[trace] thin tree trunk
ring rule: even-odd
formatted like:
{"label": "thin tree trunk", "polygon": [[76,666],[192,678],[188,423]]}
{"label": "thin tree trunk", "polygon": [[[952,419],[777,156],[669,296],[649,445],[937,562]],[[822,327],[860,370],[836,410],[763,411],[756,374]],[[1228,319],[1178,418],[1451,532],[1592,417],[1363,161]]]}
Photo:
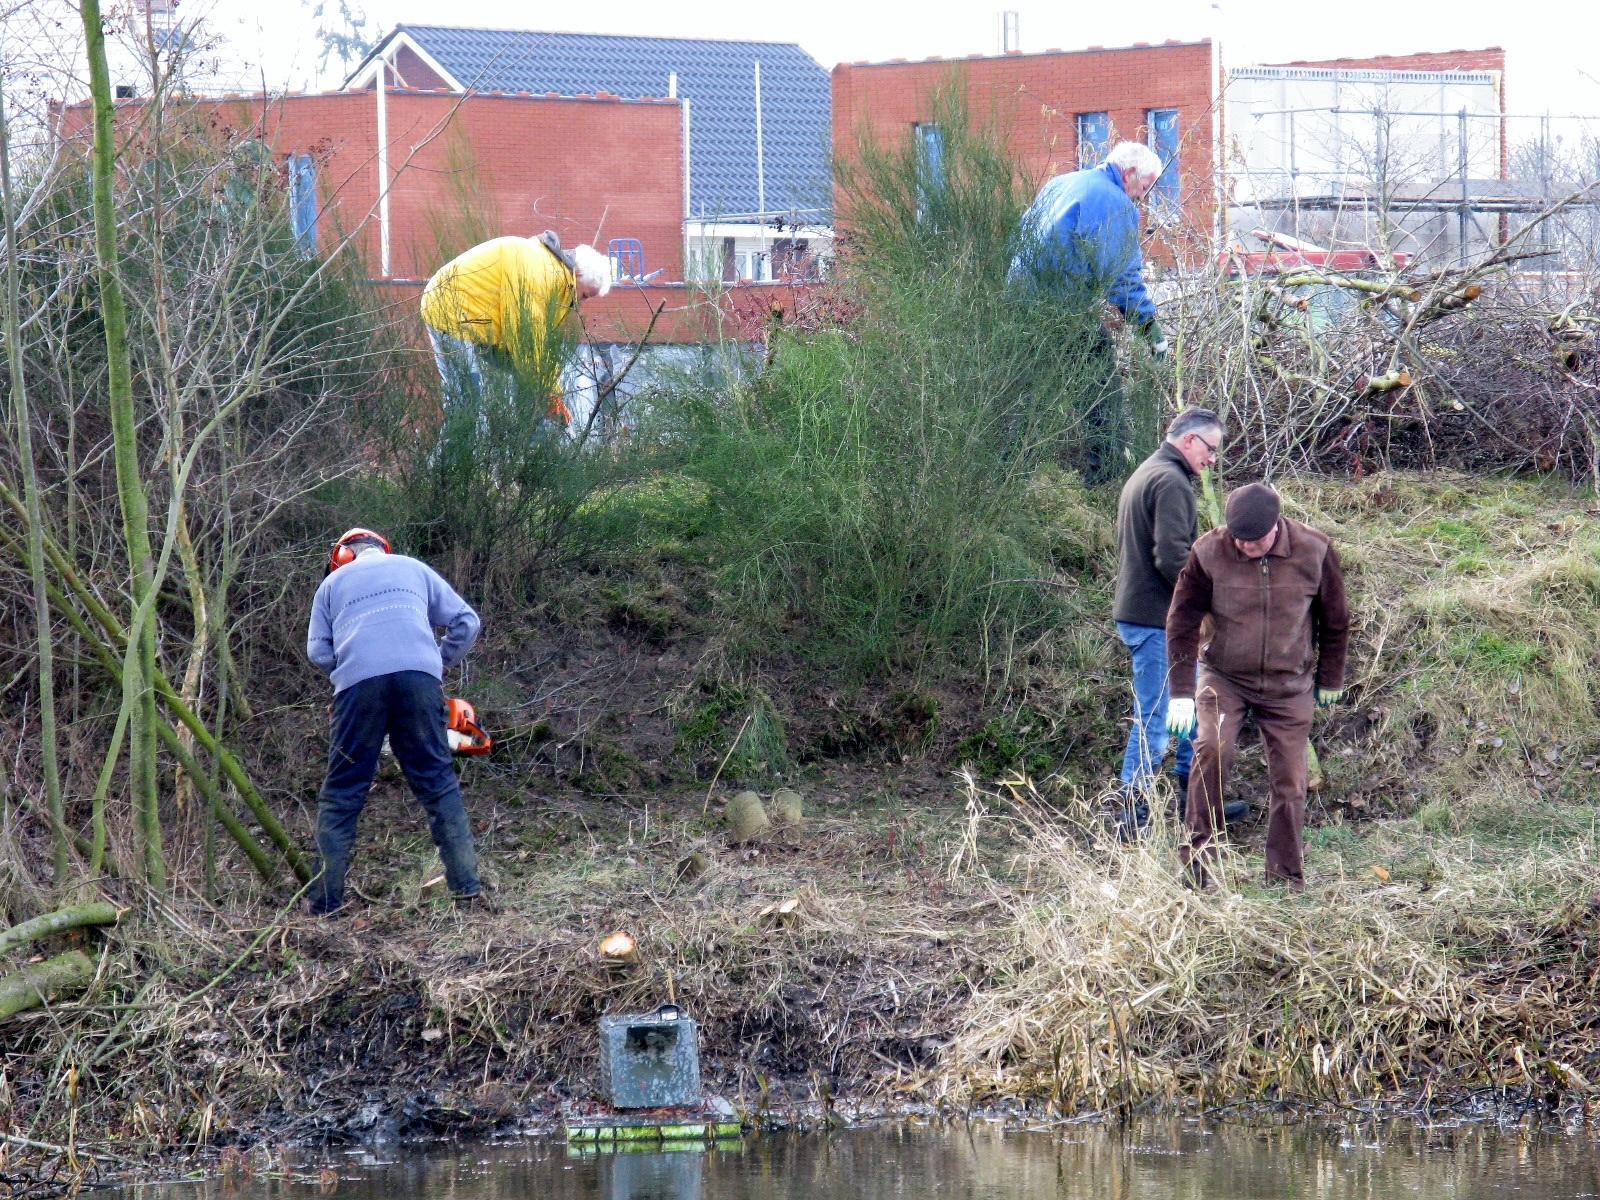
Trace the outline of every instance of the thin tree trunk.
{"label": "thin tree trunk", "polygon": [[[209,810],[234,838],[265,881],[270,883],[274,877],[271,861],[243,824],[223,801],[217,786],[203,770],[167,721],[161,719],[156,732],[167,744],[181,767],[189,774],[208,801]],[[112,654],[112,649],[96,638],[59,588],[51,583],[50,594],[59,608],[114,679],[122,673],[122,663]],[[101,814],[128,721],[129,709],[125,706],[119,711],[93,799],[95,813]],[[97,818],[95,822],[96,839],[80,846],[89,860],[92,874],[97,875],[105,868],[104,821]],[[303,882],[310,878],[304,860],[286,851],[284,855]],[[269,833],[282,831],[270,813],[251,807]],[[208,734],[207,744],[214,758],[223,758],[225,767],[231,763]],[[16,544],[0,529],[0,544]],[[196,720],[192,728],[203,729]]]}
{"label": "thin tree trunk", "polygon": [[47,811],[54,830],[53,885],[59,894],[66,886],[70,857],[60,781],[54,681],[55,661],[51,611],[46,591],[39,478],[33,445],[30,406],[26,389],[20,328],[20,281],[17,250],[17,214],[11,169],[9,125],[5,113],[4,84],[0,80],[0,188],[3,192],[5,255],[3,333],[9,367],[11,393],[23,478],[24,502],[28,512],[27,557],[33,592],[40,712],[41,761]]}
{"label": "thin tree trunk", "polygon": [[148,526],[148,504],[139,463],[131,357],[127,341],[127,313],[120,280],[120,262],[112,187],[114,159],[114,114],[99,0],[80,0],[94,117],[92,192],[101,311],[107,351],[108,391],[119,499],[128,558],[135,627],[127,631],[138,650],[127,658],[132,669],[124,673],[124,688],[135,700],[130,745],[130,782],[138,825],[142,832],[146,877],[153,888],[165,889],[167,874],[161,839],[155,744],[157,719],[152,681],[155,673],[154,616],[146,611],[153,568]]}
{"label": "thin tree trunk", "polygon": [[[202,582],[200,564],[189,532],[186,506],[180,502],[176,537],[181,565],[191,601],[193,635],[187,664],[179,692],[187,705],[198,713],[201,706],[203,671],[213,625],[208,610],[208,596]],[[186,811],[194,790],[194,783],[186,771],[179,771],[175,793],[180,812]],[[192,754],[194,746],[194,735],[185,728],[179,732],[185,746]]]}
{"label": "thin tree trunk", "polygon": [[94,977],[95,963],[79,949],[71,951],[0,978],[0,1021],[14,1014],[48,1002],[62,992],[86,986]]}
{"label": "thin tree trunk", "polygon": [[[311,880],[310,865],[241,766],[182,700],[176,690],[158,669],[150,677],[170,713],[194,734],[240,796],[271,840],[278,846],[301,883]],[[52,539],[44,538],[45,552],[66,590],[56,603],[96,655],[128,651],[128,634],[92,592]],[[68,595],[77,599],[92,620],[108,635],[109,643],[95,640],[81,617],[70,607]],[[20,519],[26,521],[25,509],[1,479],[0,497]],[[126,676],[122,668],[110,667],[115,675]],[[0,542],[11,541],[1,527]]]}
{"label": "thin tree trunk", "polygon": [[65,907],[10,927],[0,930],[0,954],[6,953],[18,946],[87,925],[102,925],[115,924],[120,918],[121,913],[115,905],[101,901],[92,901]]}

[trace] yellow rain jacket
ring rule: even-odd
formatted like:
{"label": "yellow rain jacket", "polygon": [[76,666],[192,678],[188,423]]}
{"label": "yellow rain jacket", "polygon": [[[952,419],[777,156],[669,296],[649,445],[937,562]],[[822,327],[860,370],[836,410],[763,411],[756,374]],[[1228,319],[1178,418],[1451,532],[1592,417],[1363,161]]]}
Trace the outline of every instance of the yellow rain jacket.
{"label": "yellow rain jacket", "polygon": [[546,340],[576,304],[573,271],[551,248],[538,239],[507,236],[490,240],[462,254],[435,273],[425,288],[420,305],[424,323],[440,333],[501,350],[536,378]]}

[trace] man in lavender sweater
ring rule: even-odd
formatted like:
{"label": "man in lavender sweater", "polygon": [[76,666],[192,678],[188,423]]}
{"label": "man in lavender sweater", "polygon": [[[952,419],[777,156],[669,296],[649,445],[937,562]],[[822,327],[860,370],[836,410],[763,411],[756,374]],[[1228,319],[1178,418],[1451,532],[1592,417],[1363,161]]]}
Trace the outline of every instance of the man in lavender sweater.
{"label": "man in lavender sweater", "polygon": [[[371,530],[350,529],[335,544],[327,573],[314,597],[307,638],[307,657],[331,679],[335,690],[328,773],[319,797],[316,838],[321,870],[311,886],[311,913],[326,916],[341,910],[354,839],[385,736],[428,819],[451,892],[458,902],[484,904],[471,828],[461,796],[446,735],[446,709],[441,684],[443,671],[461,661],[475,642],[481,625],[476,613],[435,570],[415,559],[390,552],[389,542]],[[443,644],[435,642],[434,626],[447,629]]]}

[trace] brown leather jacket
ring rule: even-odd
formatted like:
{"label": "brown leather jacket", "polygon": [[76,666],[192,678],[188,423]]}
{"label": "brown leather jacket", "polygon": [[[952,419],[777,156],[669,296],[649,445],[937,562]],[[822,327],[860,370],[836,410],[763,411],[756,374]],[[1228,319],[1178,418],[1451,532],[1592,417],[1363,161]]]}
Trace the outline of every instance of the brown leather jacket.
{"label": "brown leather jacket", "polygon": [[1270,700],[1300,695],[1315,687],[1338,690],[1343,687],[1349,632],[1349,615],[1339,558],[1328,536],[1295,520],[1280,518],[1276,543],[1263,559],[1249,559],[1242,554],[1224,528],[1212,530],[1197,541],[1178,580],[1166,623],[1171,696],[1182,699],[1195,696],[1196,659],[1246,691]]}

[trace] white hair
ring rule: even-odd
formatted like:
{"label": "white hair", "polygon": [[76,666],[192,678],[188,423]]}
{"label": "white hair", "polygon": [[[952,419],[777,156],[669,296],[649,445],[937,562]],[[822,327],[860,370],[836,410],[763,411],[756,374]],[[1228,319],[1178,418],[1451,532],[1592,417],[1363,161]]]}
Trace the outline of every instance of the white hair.
{"label": "white hair", "polygon": [[605,296],[612,287],[613,279],[612,263],[609,257],[599,252],[592,245],[583,244],[574,247],[572,251],[575,278],[581,286],[599,296]]}
{"label": "white hair", "polygon": [[1108,154],[1105,161],[1123,170],[1133,169],[1139,179],[1152,181],[1158,178],[1162,173],[1164,166],[1159,156],[1147,146],[1138,142],[1123,141],[1114,146]]}

